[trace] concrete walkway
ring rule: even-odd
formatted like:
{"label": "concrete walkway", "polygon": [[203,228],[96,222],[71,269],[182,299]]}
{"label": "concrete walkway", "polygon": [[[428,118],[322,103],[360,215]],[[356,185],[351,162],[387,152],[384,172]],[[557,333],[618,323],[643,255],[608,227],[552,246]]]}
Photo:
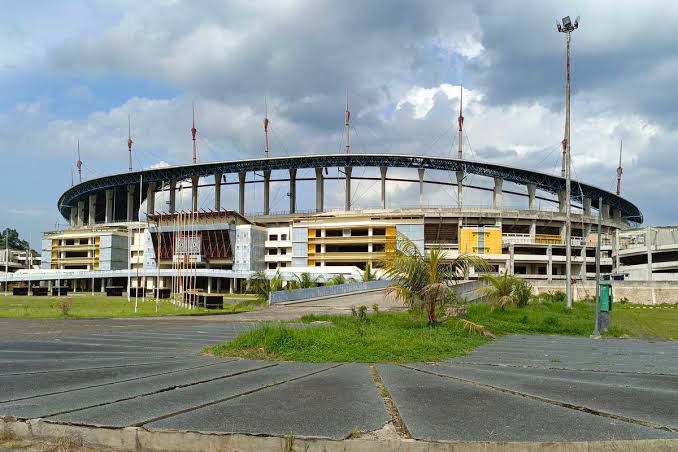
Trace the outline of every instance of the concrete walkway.
{"label": "concrete walkway", "polygon": [[0,320],[0,415],[43,420],[39,422],[112,428],[139,427],[146,431],[191,431],[340,439],[350,437],[452,441],[573,441],[659,439],[678,438],[678,343],[540,336],[517,336],[502,338],[476,350],[473,354],[436,364],[385,365],[349,364],[314,364],[220,359],[198,355],[203,346],[227,341],[251,327],[253,323],[188,319],[180,322],[169,320],[4,320]]}

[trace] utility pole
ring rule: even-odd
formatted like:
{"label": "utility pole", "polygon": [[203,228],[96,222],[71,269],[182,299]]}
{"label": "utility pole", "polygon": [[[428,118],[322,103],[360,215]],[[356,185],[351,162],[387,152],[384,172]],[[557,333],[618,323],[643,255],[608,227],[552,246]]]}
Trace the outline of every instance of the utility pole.
{"label": "utility pole", "polygon": [[622,163],[622,150],[623,144],[622,140],[620,140],[619,161],[617,169],[617,176],[616,195],[620,197],[621,187],[621,180],[623,172]]}
{"label": "utility pole", "polygon": [[565,130],[565,136],[562,142],[563,148],[563,158],[564,174],[566,181],[565,185],[566,219],[565,231],[566,251],[566,305],[569,310],[572,306],[572,286],[571,275],[572,273],[571,262],[571,162],[570,129],[570,53],[571,33],[578,28],[579,22],[578,16],[572,24],[569,16],[562,18],[562,24],[557,21],[557,30],[566,34],[566,107]]}
{"label": "utility pole", "polygon": [[596,291],[594,313],[595,311],[594,330],[592,336],[596,338],[600,337],[599,327],[600,307],[599,303],[600,291],[600,256],[602,236],[602,206],[603,204],[602,197],[599,197],[598,218],[598,227],[596,249],[596,259],[595,263],[596,267],[596,282],[595,289]]}
{"label": "utility pole", "polygon": [[8,292],[8,263],[9,257],[8,238],[9,234],[8,233],[8,229],[6,228],[4,232],[5,238],[5,246],[6,244],[5,251],[5,296],[7,296]]}

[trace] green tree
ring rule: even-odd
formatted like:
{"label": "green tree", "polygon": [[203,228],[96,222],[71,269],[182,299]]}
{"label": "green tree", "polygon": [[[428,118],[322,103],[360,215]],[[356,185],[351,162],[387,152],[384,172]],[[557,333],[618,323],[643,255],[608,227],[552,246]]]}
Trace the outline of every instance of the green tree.
{"label": "green tree", "polygon": [[26,241],[21,239],[18,232],[15,229],[7,228],[0,233],[0,246],[3,250],[7,247],[11,249],[25,250],[29,248],[30,244]]}
{"label": "green tree", "polygon": [[392,256],[386,259],[383,266],[386,274],[393,282],[387,291],[402,301],[413,311],[426,312],[429,326],[438,323],[438,317],[445,306],[455,301],[456,296],[452,286],[459,280],[467,277],[472,267],[484,269],[488,267],[486,261],[478,256],[470,255],[461,255],[453,259],[447,259],[444,251],[439,248],[433,248],[428,253],[420,251],[414,242],[402,234],[398,234],[396,249]]}
{"label": "green tree", "polygon": [[326,285],[330,286],[346,284],[346,278],[342,275],[337,275],[327,281]]}

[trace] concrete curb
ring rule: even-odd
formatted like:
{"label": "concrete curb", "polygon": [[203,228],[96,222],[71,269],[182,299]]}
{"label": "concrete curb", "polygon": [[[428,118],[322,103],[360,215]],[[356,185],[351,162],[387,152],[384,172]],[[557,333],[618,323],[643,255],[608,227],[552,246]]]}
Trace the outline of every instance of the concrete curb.
{"label": "concrete curb", "polygon": [[10,416],[0,417],[0,431],[11,434],[18,439],[31,440],[57,440],[68,438],[90,447],[104,447],[125,451],[166,451],[170,452],[189,451],[209,452],[224,451],[252,452],[263,451],[295,451],[352,452],[435,452],[439,451],[452,452],[468,451],[473,452],[537,452],[545,451],[549,452],[638,451],[672,451],[678,449],[678,439],[669,439],[622,441],[535,442],[437,442],[399,439],[391,440],[363,439],[329,440],[330,439],[260,436],[234,434],[149,430],[140,427],[112,428],[99,428],[52,423],[42,419],[20,420]]}

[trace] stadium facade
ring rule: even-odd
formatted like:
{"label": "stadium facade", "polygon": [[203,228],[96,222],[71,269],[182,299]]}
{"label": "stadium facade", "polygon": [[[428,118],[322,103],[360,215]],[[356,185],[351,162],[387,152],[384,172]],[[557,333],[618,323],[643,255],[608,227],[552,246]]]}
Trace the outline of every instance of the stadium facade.
{"label": "stadium facade", "polygon": [[[451,260],[460,254],[478,254],[490,262],[492,272],[506,272],[534,280],[564,281],[566,202],[572,207],[572,275],[582,281],[595,277],[595,244],[601,240],[601,272],[616,273],[625,261],[622,237],[643,221],[641,211],[625,198],[582,182],[572,181],[572,199],[565,198],[565,179],[545,173],[496,164],[457,159],[385,154],[333,154],[200,163],[121,173],[84,181],[68,189],[58,200],[58,209],[69,225],[65,229],[44,233],[41,270],[16,273],[9,278],[18,282],[24,273],[45,286],[64,281],[78,290],[103,290],[106,286],[169,287],[178,270],[177,261],[188,262],[198,289],[209,291],[238,291],[255,271],[279,272],[286,278],[309,272],[322,281],[339,274],[357,277],[368,263],[374,267],[395,250],[396,236],[400,233],[414,241],[421,251],[440,246]],[[369,179],[379,184],[380,208],[356,209],[351,204],[351,185],[354,180]],[[387,181],[416,183],[420,195],[409,208],[387,208]],[[315,210],[297,210],[297,171],[312,169],[316,178],[302,178],[315,184]],[[425,186],[445,184],[455,189],[447,207],[429,207],[425,201]],[[341,179],[345,192],[344,209],[325,209],[325,183],[333,179]],[[287,212],[270,212],[270,183],[288,183],[289,208]],[[263,206],[246,206],[258,213],[246,215],[245,194],[254,182],[263,186]],[[491,202],[486,206],[465,207],[464,199],[474,191],[491,192]],[[221,206],[222,190],[229,185],[237,187],[237,206],[232,211]],[[191,195],[188,209],[177,210],[177,193],[188,184]],[[504,206],[504,195],[524,197],[524,208]],[[199,195],[212,191],[214,204],[211,209],[200,208]],[[354,176],[359,168],[378,168],[378,177]],[[427,175],[437,171],[448,172],[449,182],[442,182]],[[602,200],[602,235],[597,237],[598,202]],[[478,175],[473,180],[486,179],[489,183],[467,183],[467,175]],[[329,177],[327,168],[339,168],[339,177]],[[480,270],[472,269],[470,277],[478,277]],[[272,179],[272,173],[288,175]],[[254,172],[260,179],[248,177]],[[640,276],[635,270],[629,276]]]}

